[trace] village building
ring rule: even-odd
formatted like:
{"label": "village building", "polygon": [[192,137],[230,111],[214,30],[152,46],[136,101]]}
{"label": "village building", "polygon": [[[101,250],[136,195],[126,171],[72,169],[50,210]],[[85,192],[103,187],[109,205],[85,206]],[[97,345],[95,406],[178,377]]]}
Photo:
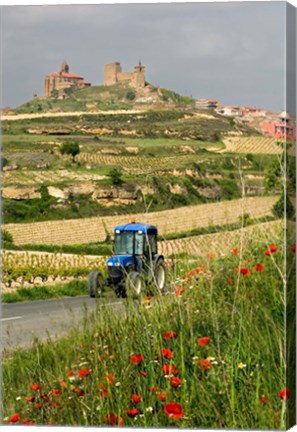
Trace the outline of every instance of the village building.
{"label": "village building", "polygon": [[195,103],[195,108],[200,109],[217,109],[220,104],[220,102],[218,100],[214,99],[197,99]]}
{"label": "village building", "polygon": [[278,115],[276,120],[262,123],[260,127],[261,131],[267,135],[277,139],[285,139],[289,141],[296,141],[296,122],[288,113],[284,111]]}
{"label": "village building", "polygon": [[145,86],[145,66],[142,65],[140,60],[139,64],[134,67],[134,72],[122,72],[122,68],[120,63],[116,62],[109,64],[105,64],[105,74],[104,85],[107,86],[113,85],[119,82],[126,82],[135,87],[140,87],[140,88]]}
{"label": "village building", "polygon": [[87,87],[91,85],[89,82],[85,81],[83,77],[69,72],[69,66],[66,61],[64,61],[59,72],[54,72],[50,74],[45,77],[44,86],[44,97],[50,97],[54,96],[59,99],[63,99],[69,96],[69,91]]}

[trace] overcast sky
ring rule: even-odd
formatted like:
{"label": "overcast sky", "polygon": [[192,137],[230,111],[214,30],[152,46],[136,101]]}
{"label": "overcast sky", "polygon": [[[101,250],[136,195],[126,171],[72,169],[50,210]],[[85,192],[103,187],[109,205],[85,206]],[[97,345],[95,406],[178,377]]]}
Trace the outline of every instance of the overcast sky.
{"label": "overcast sky", "polygon": [[271,109],[276,112],[283,111],[284,105],[285,59],[284,55],[285,37],[285,2],[252,2],[238,3],[225,3],[142,4],[38,6],[2,6],[2,51],[3,92],[1,105],[15,107],[31,98],[34,93],[42,95],[45,75],[59,70],[64,58],[69,63],[70,71],[83,76],[94,85],[102,84],[104,77],[104,64],[120,60],[124,71],[131,71],[140,59],[146,67],[146,79],[151,83],[199,98],[214,98],[226,105],[252,106]]}

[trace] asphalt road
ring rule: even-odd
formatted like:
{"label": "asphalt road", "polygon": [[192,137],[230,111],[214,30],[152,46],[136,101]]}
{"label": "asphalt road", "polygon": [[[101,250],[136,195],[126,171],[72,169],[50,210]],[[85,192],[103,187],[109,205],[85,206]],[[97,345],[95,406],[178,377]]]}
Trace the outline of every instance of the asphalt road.
{"label": "asphalt road", "polygon": [[1,341],[2,349],[6,349],[10,350],[19,347],[24,348],[30,346],[35,338],[46,340],[50,335],[51,339],[58,338],[67,333],[70,329],[79,325],[83,318],[85,306],[88,312],[94,311],[98,305],[98,307],[108,304],[120,311],[124,311],[123,300],[114,298],[106,299],[93,299],[87,296],[81,296],[77,297],[27,302],[23,302],[8,304],[2,304],[1,323],[2,336]]}

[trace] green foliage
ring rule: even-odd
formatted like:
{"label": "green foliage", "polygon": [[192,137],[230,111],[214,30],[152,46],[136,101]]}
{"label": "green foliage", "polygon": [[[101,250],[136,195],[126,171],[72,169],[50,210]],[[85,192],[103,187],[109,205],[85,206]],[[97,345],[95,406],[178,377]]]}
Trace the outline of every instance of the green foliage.
{"label": "green foliage", "polygon": [[60,148],[60,151],[62,155],[66,154],[67,155],[71,155],[72,157],[73,162],[75,162],[75,158],[80,152],[80,148],[78,143],[76,142],[64,142]]}
{"label": "green foliage", "polygon": [[126,94],[126,99],[131,100],[129,101],[133,101],[136,97],[136,93],[132,90],[128,90],[128,92]]}
{"label": "green foliage", "polygon": [[8,163],[8,159],[3,156],[1,156],[1,169],[3,169]]}
{"label": "green foliage", "polygon": [[51,96],[52,98],[57,99],[59,94],[58,90],[54,89],[53,91],[52,89]]}
{"label": "green foliage", "polygon": [[124,175],[122,173],[119,169],[115,168],[114,168],[109,171],[109,176],[113,185],[118,186],[122,184],[123,182],[122,176]]}
{"label": "green foliage", "polygon": [[266,192],[267,191],[274,191],[280,188],[282,183],[283,168],[283,156],[280,161],[279,159],[275,157],[270,162],[266,170],[265,183]]}
{"label": "green foliage", "polygon": [[2,242],[5,242],[9,244],[13,244],[13,237],[11,233],[4,229],[1,229],[1,234]]}
{"label": "green foliage", "polygon": [[285,208],[286,210],[286,216],[289,220],[293,218],[295,214],[295,210],[293,205],[290,199],[287,194],[286,201],[285,199],[283,191],[279,199],[273,207],[273,214],[279,218],[281,218],[285,216]]}

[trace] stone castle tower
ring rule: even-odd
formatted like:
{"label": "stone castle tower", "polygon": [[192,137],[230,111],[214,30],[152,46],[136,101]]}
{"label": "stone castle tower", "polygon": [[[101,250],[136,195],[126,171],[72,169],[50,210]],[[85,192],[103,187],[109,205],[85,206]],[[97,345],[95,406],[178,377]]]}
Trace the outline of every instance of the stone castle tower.
{"label": "stone castle tower", "polygon": [[118,82],[127,82],[135,87],[145,87],[145,66],[142,65],[140,60],[138,65],[134,67],[134,72],[130,73],[122,72],[121,66],[119,62],[115,62],[110,64],[105,64],[105,74],[104,85],[109,86],[117,83]]}

